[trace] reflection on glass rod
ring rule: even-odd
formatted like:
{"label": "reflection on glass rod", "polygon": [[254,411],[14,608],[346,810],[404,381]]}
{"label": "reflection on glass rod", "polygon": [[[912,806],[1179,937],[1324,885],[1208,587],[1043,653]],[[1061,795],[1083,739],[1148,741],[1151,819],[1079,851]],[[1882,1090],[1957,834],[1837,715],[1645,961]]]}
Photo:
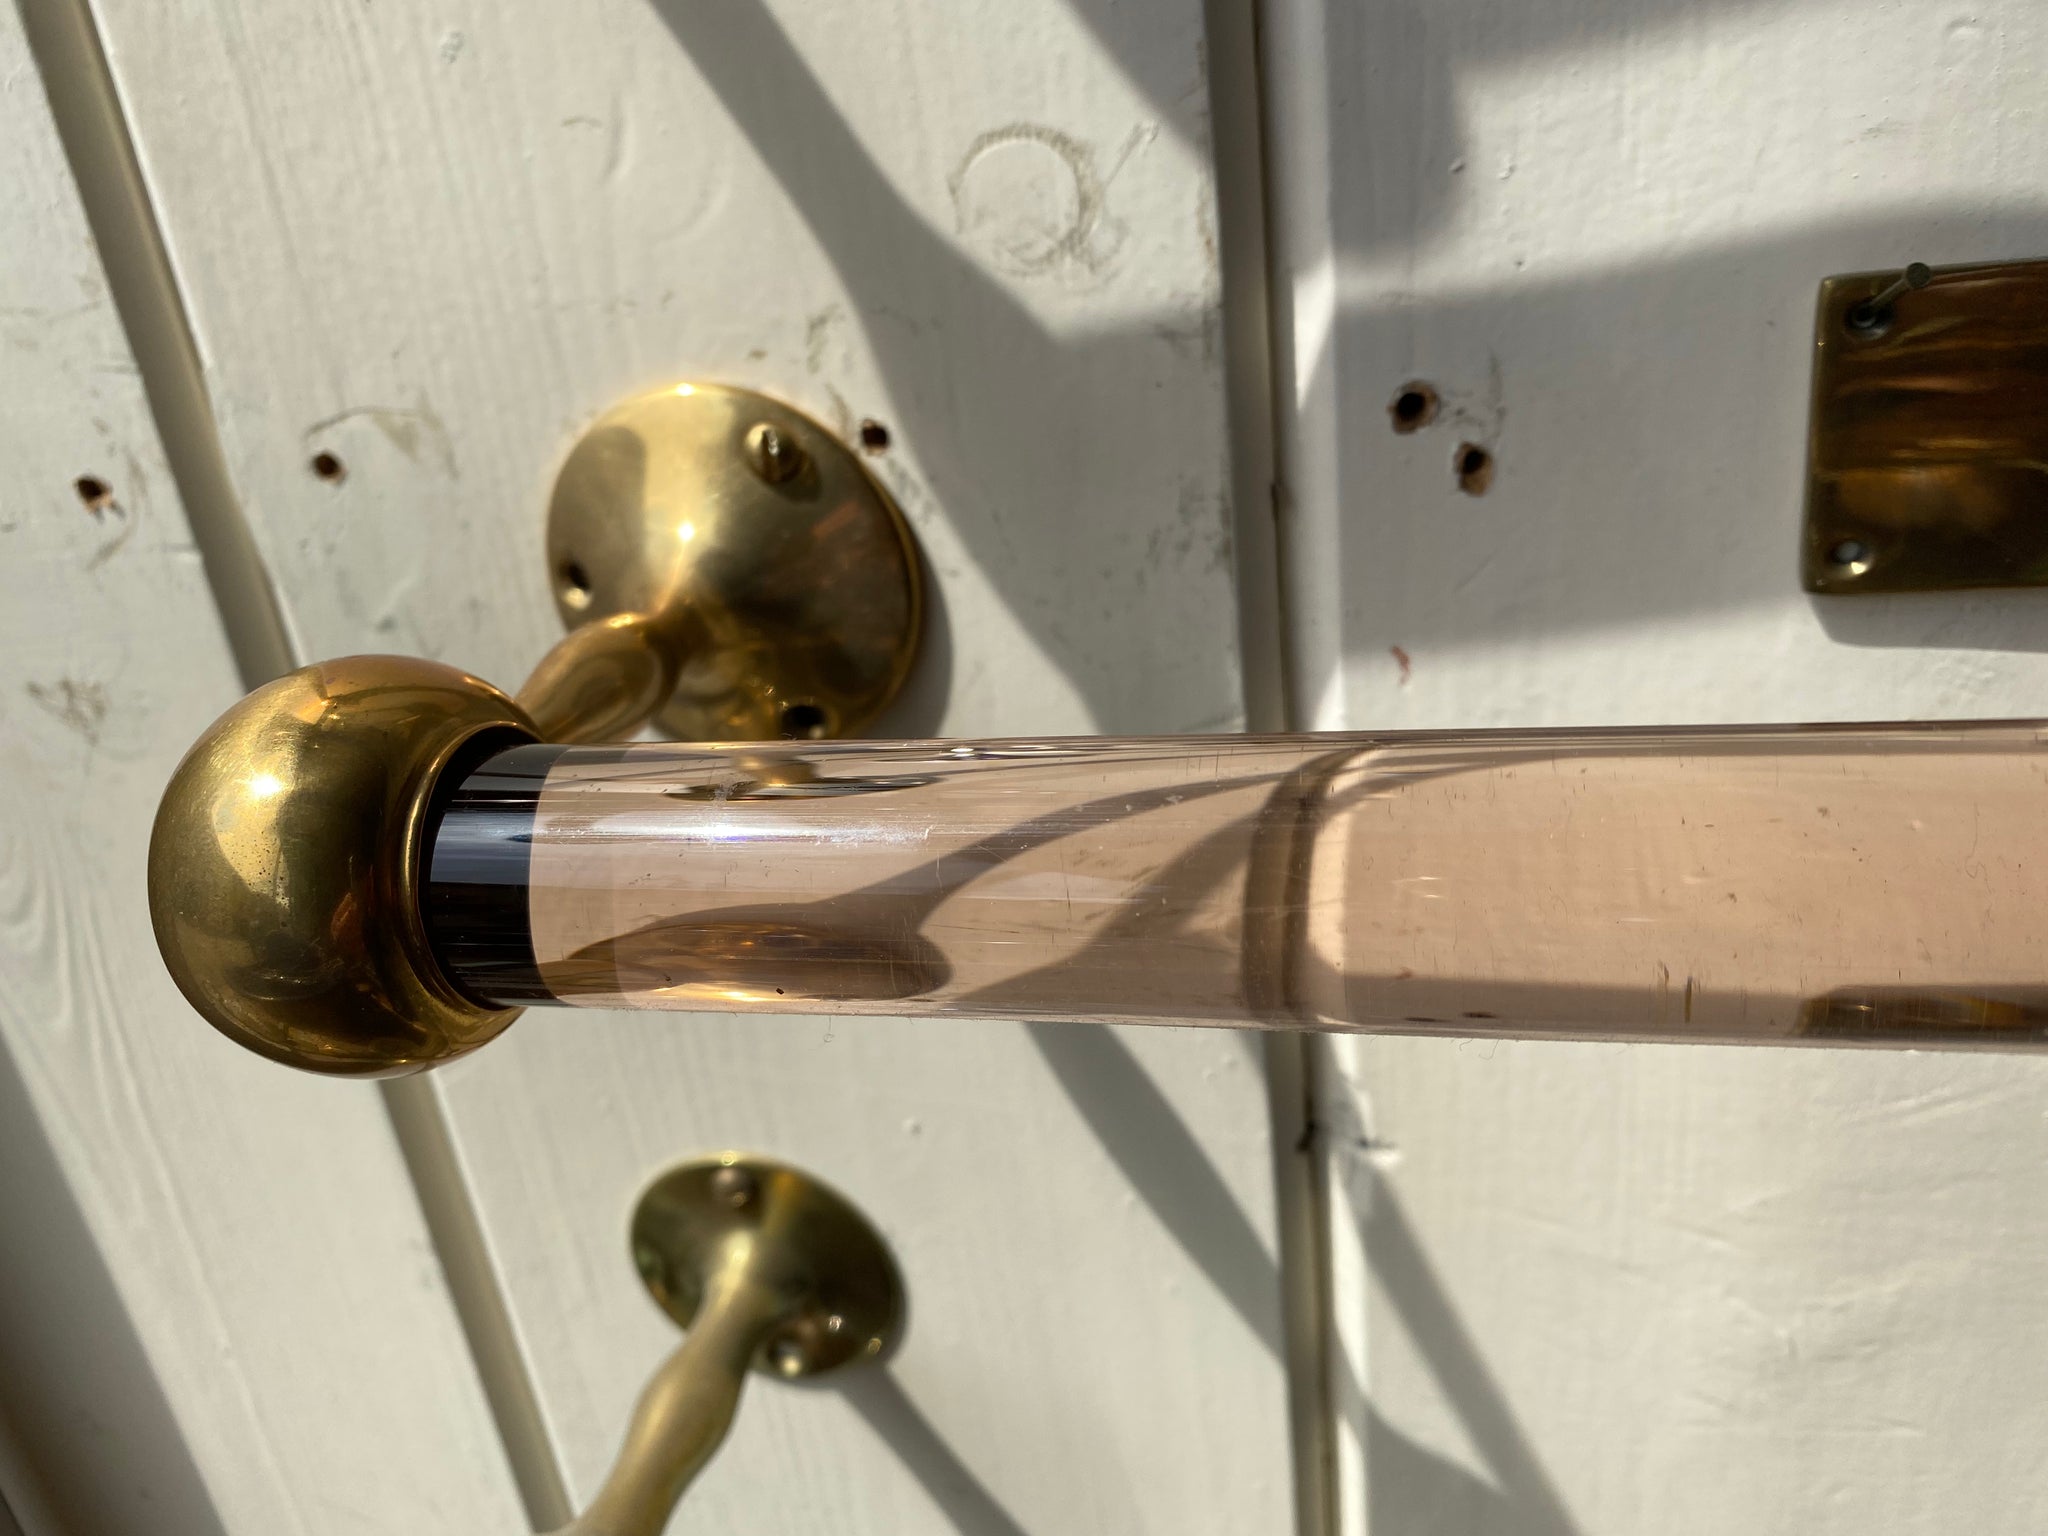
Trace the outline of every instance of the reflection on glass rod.
{"label": "reflection on glass rod", "polygon": [[2048,1040],[2048,987],[2037,886],[2048,845],[2048,760],[2038,724],[2002,724],[706,747],[517,747],[487,760],[449,796],[426,862],[428,934],[445,971],[478,1001],[614,1007],[1017,1017],[1597,1038],[2039,1045]]}

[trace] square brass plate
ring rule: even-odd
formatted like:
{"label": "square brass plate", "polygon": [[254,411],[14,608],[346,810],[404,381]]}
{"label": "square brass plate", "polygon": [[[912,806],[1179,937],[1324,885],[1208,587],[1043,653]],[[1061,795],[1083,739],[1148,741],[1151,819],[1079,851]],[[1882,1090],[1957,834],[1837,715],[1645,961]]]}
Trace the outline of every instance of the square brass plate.
{"label": "square brass plate", "polygon": [[1935,268],[1924,287],[1905,290],[1874,317],[1866,306],[1901,275],[1897,271],[1830,277],[1819,295],[1803,560],[1804,586],[1815,593],[1863,593],[2048,585],[2048,261]]}

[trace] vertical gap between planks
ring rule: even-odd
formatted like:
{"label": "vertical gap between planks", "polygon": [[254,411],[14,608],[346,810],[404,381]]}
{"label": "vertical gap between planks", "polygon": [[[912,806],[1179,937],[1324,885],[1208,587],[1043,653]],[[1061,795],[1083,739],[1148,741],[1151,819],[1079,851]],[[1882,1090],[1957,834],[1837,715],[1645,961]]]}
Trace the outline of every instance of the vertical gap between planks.
{"label": "vertical gap between planks", "polygon": [[418,1196],[531,1525],[536,1531],[553,1532],[573,1519],[564,1473],[549,1436],[536,1390],[464,1176],[440,1095],[423,1075],[383,1082],[385,1102]]}
{"label": "vertical gap between planks", "polygon": [[291,669],[294,657],[282,614],[236,497],[207,392],[200,356],[87,0],[19,0],[23,24],[118,314],[137,365],[169,470],[185,511],[243,686],[253,688]]}
{"label": "vertical gap between planks", "polygon": [[[1226,399],[1232,455],[1232,493],[1240,649],[1247,727],[1254,731],[1288,730],[1300,719],[1291,694],[1285,631],[1287,615],[1275,450],[1279,413],[1284,407],[1273,359],[1274,287],[1270,256],[1269,129],[1260,36],[1260,0],[1203,0],[1223,311]],[[1319,1053],[1314,1036],[1274,1030],[1263,1037],[1276,1207],[1282,1328],[1297,1536],[1335,1536],[1337,1515],[1332,1397],[1330,1391],[1329,1216],[1314,1125]]]}
{"label": "vertical gap between planks", "polygon": [[[1321,727],[1331,681],[1327,639],[1303,613],[1324,598],[1318,554],[1326,559],[1337,537],[1334,377],[1326,346],[1334,301],[1335,252],[1330,220],[1328,88],[1325,79],[1324,0],[1245,0],[1253,14],[1263,193],[1274,544],[1282,671],[1292,729]],[[1305,1532],[1331,1536],[1359,1518],[1348,1506],[1352,1447],[1340,1435],[1336,1388],[1339,1341],[1335,1310],[1339,1235],[1329,1197],[1332,1173],[1322,1115],[1323,1093],[1332,1073],[1330,1043],[1317,1035],[1299,1038],[1298,1138],[1275,1155],[1296,1154],[1280,1173],[1283,1197],[1308,1206],[1296,1219],[1297,1275],[1288,1323],[1302,1376],[1293,1384],[1300,1413],[1313,1413],[1313,1429],[1296,1435]]]}
{"label": "vertical gap between planks", "polygon": [[[289,629],[234,490],[205,381],[203,365],[97,27],[86,0],[18,0],[23,25],[119,316],[240,677],[252,689],[296,665]],[[384,1102],[520,1494],[535,1530],[551,1530],[572,1518],[564,1482],[460,1166],[440,1098],[427,1083],[415,1078],[381,1084]]]}

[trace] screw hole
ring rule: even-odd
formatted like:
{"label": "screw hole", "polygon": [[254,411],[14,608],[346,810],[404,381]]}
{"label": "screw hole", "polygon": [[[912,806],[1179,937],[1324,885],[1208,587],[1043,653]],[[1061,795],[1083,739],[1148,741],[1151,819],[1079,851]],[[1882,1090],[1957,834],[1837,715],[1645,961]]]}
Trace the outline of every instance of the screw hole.
{"label": "screw hole", "polygon": [[1477,496],[1485,494],[1492,482],[1495,466],[1493,456],[1485,447],[1467,442],[1460,445],[1454,459],[1454,468],[1459,489],[1468,495]]}
{"label": "screw hole", "polygon": [[85,509],[97,517],[113,504],[113,494],[110,486],[104,481],[93,475],[81,475],[74,482],[74,489]]}
{"label": "screw hole", "polygon": [[814,703],[801,702],[787,705],[780,716],[781,734],[784,739],[820,739],[827,734],[828,717],[824,709]]}
{"label": "screw hole", "polygon": [[881,453],[889,447],[891,442],[891,434],[885,425],[875,419],[864,419],[859,426],[859,436],[862,447],[871,454]]}
{"label": "screw hole", "polygon": [[1833,574],[1843,577],[1860,577],[1872,568],[1874,551],[1862,539],[1846,538],[1836,542],[1826,551],[1826,558]]}
{"label": "screw hole", "polygon": [[1439,397],[1434,387],[1423,381],[1413,381],[1401,386],[1389,404],[1388,413],[1395,433],[1405,435],[1414,432],[1431,423],[1438,413]]}
{"label": "screw hole", "polygon": [[338,483],[345,479],[347,472],[345,464],[337,455],[328,451],[321,451],[313,456],[310,461],[310,467],[313,474],[321,480],[331,483]]}
{"label": "screw hole", "polygon": [[561,600],[572,609],[580,610],[588,607],[592,600],[592,584],[586,569],[574,557],[562,561],[557,570]]}

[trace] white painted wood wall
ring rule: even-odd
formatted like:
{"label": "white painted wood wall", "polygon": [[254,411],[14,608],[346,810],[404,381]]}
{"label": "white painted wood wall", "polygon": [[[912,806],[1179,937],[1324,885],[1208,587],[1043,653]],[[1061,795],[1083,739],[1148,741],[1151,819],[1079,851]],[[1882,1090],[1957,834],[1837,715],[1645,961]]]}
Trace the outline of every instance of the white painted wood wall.
{"label": "white painted wood wall", "polygon": [[[2048,710],[2048,605],[2035,593],[1815,602],[1799,592],[1796,568],[1814,288],[1827,273],[2048,254],[2047,12],[2031,4],[1521,0],[1274,0],[1268,32],[1290,647],[1307,723],[1376,728],[2044,715]],[[1360,1533],[2037,1532],[2048,1519],[2037,1454],[2048,1417],[2048,1239],[2038,1173],[2048,1149],[2048,1060],[1991,1057],[1383,1040],[1328,1042],[1322,1113],[1329,1185],[1343,1530]],[[1401,384],[1428,379],[1451,405],[1436,427],[1399,437],[1385,411]],[[1494,453],[1494,484],[1478,499],[1456,488],[1451,460],[1466,439]]]}
{"label": "white painted wood wall", "polygon": [[[1295,1528],[1282,1279],[1323,1283],[1335,1528],[1356,1534],[2040,1530],[2048,1240],[2039,1229],[2045,1067],[2007,1058],[1348,1039],[1317,1049],[1328,1273],[1283,1275],[1274,1168],[1291,1160],[1254,1041],[1204,1032],[535,1016],[474,1062],[397,1093],[301,1079],[241,1056],[192,1020],[153,958],[140,891],[149,810],[178,752],[243,683],[297,654],[415,650],[513,683],[556,633],[537,546],[547,481],[577,429],[622,395],[683,373],[756,384],[892,443],[876,461],[925,541],[941,609],[934,646],[889,728],[906,733],[1231,729],[1276,707],[1263,662],[1283,642],[1298,725],[1378,727],[2048,714],[2048,607],[2031,594],[1811,603],[1795,568],[1812,289],[1829,271],[2048,253],[2047,15],[2029,4],[1754,0],[889,0],[600,0],[588,6],[27,0],[1,9],[0,548],[14,553],[0,688],[0,1491],[24,1533],[493,1532],[550,1524],[592,1489],[632,1395],[670,1337],[625,1264],[621,1226],[640,1183],[672,1158],[735,1143],[811,1164],[868,1206],[896,1244],[914,1293],[910,1345],[887,1372],[844,1394],[757,1388],[675,1530],[1272,1533]],[[1283,612],[1266,602],[1261,288],[1270,283]],[[1438,425],[1397,437],[1384,408],[1414,378],[1446,397]],[[1485,496],[1453,483],[1462,441],[1495,456]]]}
{"label": "white painted wood wall", "polygon": [[[1233,730],[1243,724],[1231,449],[1203,22],[1196,0],[1075,12],[1057,0],[1007,5],[966,29],[948,5],[487,7],[92,7],[198,357],[229,490],[249,524],[298,655],[412,650],[514,683],[557,635],[538,544],[548,481],[578,429],[619,397],[685,374],[775,389],[854,436],[864,418],[885,423],[892,443],[874,462],[916,524],[935,578],[939,622],[896,732]],[[735,1144],[809,1164],[862,1202],[892,1239],[913,1290],[913,1328],[898,1360],[846,1394],[759,1388],[674,1529],[911,1532],[1284,1530],[1293,1506],[1267,1094],[1257,1042],[1212,1032],[690,1021],[535,1014],[484,1057],[393,1098],[537,1524],[555,1523],[594,1489],[638,1387],[673,1339],[626,1262],[622,1224],[640,1185],[669,1161]],[[471,1535],[509,1522],[455,1482],[405,1527]],[[306,1417],[326,1420],[355,1375],[309,1366]],[[290,1088],[380,1118],[376,1089],[291,1082]],[[219,702],[186,708],[162,748],[197,731]],[[346,466],[339,481],[311,472],[317,452]],[[306,1321],[281,1295],[272,1324]]]}
{"label": "white painted wood wall", "polygon": [[[271,1071],[195,1023],[154,954],[144,892],[144,859],[153,805],[192,731],[241,689],[16,11],[0,6],[0,140],[9,151],[0,189],[0,537],[9,591],[0,619],[0,1293],[0,1493],[29,1536],[92,1532],[219,1533],[517,1529],[519,1507],[398,1149],[378,1098]],[[94,477],[108,494],[90,507],[75,483]]]}

